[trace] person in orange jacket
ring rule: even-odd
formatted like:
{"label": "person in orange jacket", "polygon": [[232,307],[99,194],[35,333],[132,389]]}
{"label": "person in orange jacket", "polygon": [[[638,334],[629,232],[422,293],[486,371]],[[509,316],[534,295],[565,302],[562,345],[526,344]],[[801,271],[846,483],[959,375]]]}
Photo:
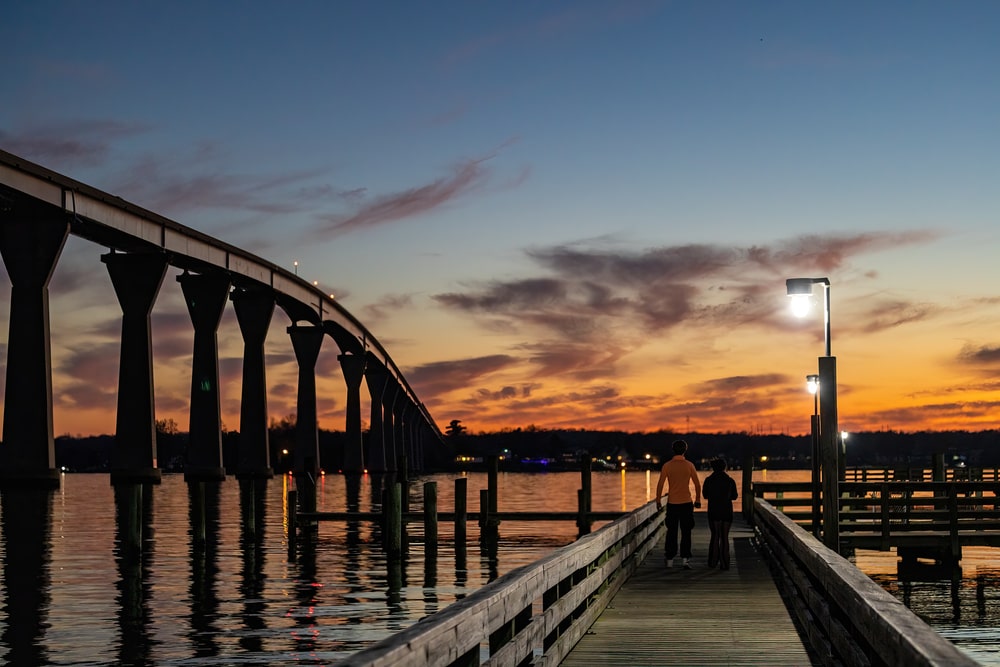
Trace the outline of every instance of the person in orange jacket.
{"label": "person in orange jacket", "polygon": [[[667,508],[665,522],[667,530],[665,545],[665,558],[667,567],[672,567],[674,559],[678,551],[678,531],[680,535],[680,555],[683,560],[683,569],[692,569],[690,564],[692,541],[692,531],[695,525],[694,509],[701,507],[701,484],[694,464],[687,460],[685,456],[688,446],[684,440],[677,440],[672,443],[673,457],[662,466],[656,492],[656,504],[658,509],[662,508],[661,498],[665,481],[667,485]],[[690,488],[692,482],[695,492],[693,500]]]}

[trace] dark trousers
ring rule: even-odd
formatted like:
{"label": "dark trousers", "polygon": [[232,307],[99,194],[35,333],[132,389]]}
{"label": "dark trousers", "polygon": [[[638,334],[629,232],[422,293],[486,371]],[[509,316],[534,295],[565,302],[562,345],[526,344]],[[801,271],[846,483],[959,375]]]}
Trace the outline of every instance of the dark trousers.
{"label": "dark trousers", "polygon": [[665,545],[665,558],[669,560],[674,558],[677,554],[678,548],[678,528],[680,532],[680,554],[682,558],[691,558],[692,532],[695,524],[694,515],[694,502],[689,503],[667,504],[667,508],[665,522],[667,531]]}
{"label": "dark trousers", "polygon": [[729,533],[733,521],[723,521],[710,518],[709,522],[711,532],[708,562],[708,567],[714,567],[718,565],[723,569],[729,569],[730,565]]}

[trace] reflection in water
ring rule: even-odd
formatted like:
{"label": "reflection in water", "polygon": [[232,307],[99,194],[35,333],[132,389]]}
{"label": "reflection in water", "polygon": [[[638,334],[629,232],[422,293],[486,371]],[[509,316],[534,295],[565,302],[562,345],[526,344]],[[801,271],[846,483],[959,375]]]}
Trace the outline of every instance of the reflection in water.
{"label": "reflection in water", "polygon": [[262,631],[267,627],[265,615],[267,607],[264,597],[265,583],[264,565],[265,561],[264,543],[265,539],[266,496],[268,483],[267,479],[240,479],[241,515],[240,545],[242,556],[239,591],[243,601],[242,621],[247,632],[240,633],[239,644],[246,652],[261,652],[264,646]]}
{"label": "reflection in water", "polygon": [[118,650],[118,659],[121,664],[136,665],[153,665],[150,657],[153,641],[148,631],[151,618],[149,574],[153,561],[152,520],[152,483],[121,482],[114,485],[116,516],[115,560],[118,568],[118,622],[120,635]]}
{"label": "reflection in water", "polygon": [[219,510],[220,482],[190,482],[189,486],[189,509],[191,530],[190,553],[191,580],[190,587],[190,637],[196,657],[214,657],[219,655],[218,637],[219,629],[216,624],[219,614],[219,599],[216,592],[216,581],[219,570],[217,562],[219,541]]}
{"label": "reflection in water", "polygon": [[[161,485],[146,485],[141,492],[112,489],[107,475],[66,475],[60,495],[39,505],[2,496],[3,509],[20,508],[16,516],[4,510],[0,550],[3,567],[4,607],[0,612],[0,661],[19,664],[258,665],[334,662],[477,589],[499,576],[573,541],[577,531],[574,521],[534,522],[504,520],[497,543],[482,542],[475,520],[469,526],[468,542],[456,542],[452,521],[440,523],[440,560],[434,561],[416,539],[407,559],[390,573],[375,522],[323,522],[317,542],[302,541],[302,550],[289,562],[283,526],[286,476],[258,486],[251,498],[247,485],[228,478],[205,497],[205,541],[193,541],[190,488],[180,475],[164,475]],[[964,550],[962,578],[956,590],[950,570],[937,581],[911,581],[909,595],[914,610],[960,646],[978,645],[977,661],[995,665],[1000,613],[1000,574],[996,549]],[[545,508],[556,513],[576,510],[579,473],[500,473],[499,511],[512,512],[538,510],[539,488],[545,487]],[[325,510],[371,512],[380,509],[382,482],[374,484],[371,477],[327,476],[320,487]],[[593,475],[593,508],[597,511],[620,510],[622,500],[621,471]],[[650,474],[638,470],[625,475],[628,510],[649,498]],[[412,480],[417,490],[424,481],[438,481],[440,511],[453,510],[455,474],[434,474]],[[472,499],[487,485],[485,472],[461,475]],[[889,554],[885,572],[897,596],[902,597],[894,554]],[[955,613],[954,590],[962,603]]]}
{"label": "reflection in water", "polygon": [[48,657],[44,638],[50,601],[50,542],[53,490],[38,488],[14,488],[0,491],[2,507],[2,532],[5,548],[3,552],[3,580],[6,590],[6,599],[3,607],[6,623],[0,636],[0,642],[6,650],[6,655],[0,655],[7,665],[38,665],[48,663]]}

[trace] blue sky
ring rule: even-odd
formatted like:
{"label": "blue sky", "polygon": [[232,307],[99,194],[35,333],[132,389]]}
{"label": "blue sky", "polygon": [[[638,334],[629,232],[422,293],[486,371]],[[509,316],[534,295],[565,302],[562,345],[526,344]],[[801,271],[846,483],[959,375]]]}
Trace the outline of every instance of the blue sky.
{"label": "blue sky", "polygon": [[[801,380],[822,350],[822,323],[786,319],[783,279],[800,275],[831,277],[834,351],[840,359],[841,423],[849,429],[992,428],[996,423],[1000,304],[995,257],[998,239],[1000,5],[992,2],[768,3],[683,2],[415,3],[207,3],[39,2],[9,9],[0,33],[5,105],[0,106],[0,147],[283,264],[326,286],[379,336],[441,424],[457,417],[475,430],[527,425],[803,432],[812,400],[802,396]],[[115,302],[95,248],[71,239],[53,279],[53,300],[66,330],[53,332],[57,430],[113,430]],[[169,279],[154,310],[154,342],[160,349],[156,411],[184,423],[186,314]],[[279,417],[294,409],[293,368],[277,314],[269,338],[272,411]],[[233,428],[238,417],[238,335],[230,312],[219,332],[224,367],[233,379],[224,405]],[[105,360],[103,399],[80,403],[81,371]],[[330,372],[323,425],[339,426],[343,407],[338,372]]]}

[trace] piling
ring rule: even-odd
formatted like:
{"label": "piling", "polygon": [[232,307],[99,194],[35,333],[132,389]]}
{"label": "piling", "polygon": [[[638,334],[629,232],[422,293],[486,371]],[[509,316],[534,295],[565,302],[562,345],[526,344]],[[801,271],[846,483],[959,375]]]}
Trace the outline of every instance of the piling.
{"label": "piling", "polygon": [[742,474],[742,510],[744,519],[751,525],[753,525],[753,496],[752,477],[754,465],[754,458],[752,453],[747,453],[744,458]]}
{"label": "piling", "polygon": [[592,508],[591,502],[592,492],[592,456],[588,453],[584,453],[581,457],[581,488],[578,495],[578,505],[580,516],[577,523],[580,535],[589,534],[591,530],[591,523],[589,519],[589,514]]}
{"label": "piling", "polygon": [[423,487],[424,501],[424,527],[425,555],[432,555],[436,557],[438,544],[437,490],[437,482],[429,481],[424,483]]}
{"label": "piling", "polygon": [[455,524],[454,528],[455,540],[455,547],[457,551],[460,546],[464,549],[467,538],[467,478],[462,477],[454,479],[455,485],[454,501],[455,515]]}
{"label": "piling", "polygon": [[387,490],[387,504],[384,509],[386,522],[386,551],[390,560],[400,560],[403,552],[402,537],[402,502],[401,483],[395,482]]}

